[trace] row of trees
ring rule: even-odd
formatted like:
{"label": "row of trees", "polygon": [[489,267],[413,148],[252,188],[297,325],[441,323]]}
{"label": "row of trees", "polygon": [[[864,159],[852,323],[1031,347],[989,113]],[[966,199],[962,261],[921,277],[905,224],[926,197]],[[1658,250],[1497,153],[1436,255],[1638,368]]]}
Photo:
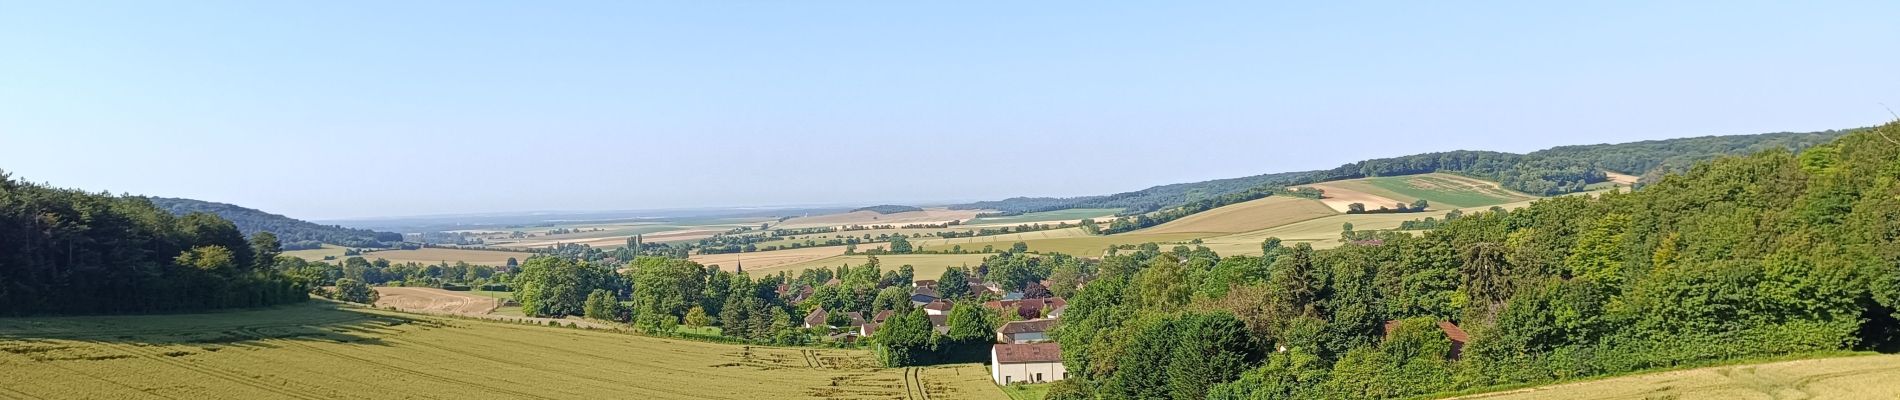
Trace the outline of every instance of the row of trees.
{"label": "row of trees", "polygon": [[[1264,257],[1222,257],[1201,249],[1178,248],[1168,253],[1152,247],[1105,258],[1076,296],[1056,333],[1073,378],[1052,390],[1051,398],[1293,399],[1298,398],[1391,398],[1496,385],[1544,382],[1722,359],[1847,348],[1890,349],[1900,343],[1900,321],[1893,310],[1900,301],[1900,163],[1900,125],[1888,125],[1795,153],[1775,151],[1705,163],[1631,193],[1549,199],[1519,210],[1471,213],[1437,222],[1437,230],[1421,235],[1385,232],[1329,250],[1263,244]],[[1455,354],[1438,321],[1454,323],[1470,333],[1470,343]],[[1220,361],[1220,372],[1176,367],[1172,357]]]}

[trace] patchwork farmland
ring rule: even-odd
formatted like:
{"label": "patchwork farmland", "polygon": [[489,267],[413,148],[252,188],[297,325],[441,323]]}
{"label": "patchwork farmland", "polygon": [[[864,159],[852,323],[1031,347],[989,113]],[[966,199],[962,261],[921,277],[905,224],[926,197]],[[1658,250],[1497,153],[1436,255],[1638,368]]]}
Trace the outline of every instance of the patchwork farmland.
{"label": "patchwork farmland", "polygon": [[1007,399],[988,380],[982,365],[966,364],[918,368],[881,368],[866,351],[729,345],[646,337],[613,332],[412,315],[318,302],[273,308],[198,314],[0,319],[0,398],[236,399],[432,398],[855,399]]}

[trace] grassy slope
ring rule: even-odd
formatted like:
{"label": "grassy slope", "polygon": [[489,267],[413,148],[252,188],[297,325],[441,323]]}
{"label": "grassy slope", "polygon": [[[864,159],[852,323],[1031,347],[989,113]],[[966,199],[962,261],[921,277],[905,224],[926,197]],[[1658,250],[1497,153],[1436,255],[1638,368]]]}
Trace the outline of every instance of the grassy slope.
{"label": "grassy slope", "polygon": [[1136,234],[1187,233],[1209,233],[1220,234],[1246,232],[1279,226],[1295,222],[1338,214],[1333,210],[1316,200],[1284,196],[1270,196],[1265,198],[1229,205],[1198,213],[1136,232]]}
{"label": "grassy slope", "polygon": [[775,348],[661,339],[607,332],[430,317],[316,303],[267,309],[184,315],[0,319],[0,397],[53,398],[327,399],[332,398],[599,398],[699,399],[810,398],[869,399],[905,398],[907,389],[928,388],[931,399],[1001,399],[1005,395],[988,383],[982,365],[966,364],[922,369],[922,384],[906,377],[909,370],[877,368],[868,352],[855,350]]}

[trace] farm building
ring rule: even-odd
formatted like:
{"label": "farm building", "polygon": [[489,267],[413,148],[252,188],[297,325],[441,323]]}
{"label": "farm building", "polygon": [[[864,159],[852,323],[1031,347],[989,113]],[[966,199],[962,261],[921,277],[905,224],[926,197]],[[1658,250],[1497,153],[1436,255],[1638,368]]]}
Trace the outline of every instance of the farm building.
{"label": "farm building", "polygon": [[[1438,321],[1437,326],[1446,336],[1451,343],[1451,347],[1446,357],[1453,360],[1459,359],[1462,355],[1462,350],[1469,341],[1469,335],[1455,324],[1449,321]],[[1394,320],[1389,320],[1384,325],[1384,333],[1389,337],[1400,325],[1402,321]]]}
{"label": "farm building", "polygon": [[929,315],[928,318],[933,326],[933,330],[940,334],[947,334],[949,331],[949,326],[947,323],[947,315]]}
{"label": "farm building", "polygon": [[1049,382],[1066,379],[1068,373],[1062,363],[1060,345],[1056,343],[1032,343],[1030,344],[997,344],[992,347],[991,369],[993,381],[1000,385],[1005,385],[1018,382],[1035,383]]}
{"label": "farm building", "polygon": [[984,303],[985,307],[996,310],[1016,309],[1019,316],[1025,319],[1054,318],[1059,318],[1067,306],[1066,300],[1059,298],[1032,298],[1030,299],[991,301]]}
{"label": "farm building", "polygon": [[869,337],[873,335],[877,329],[881,325],[895,313],[890,310],[884,310],[875,314],[871,320],[859,326],[858,334],[865,337]]}
{"label": "farm building", "polygon": [[1058,320],[1054,319],[1035,319],[1037,320],[1014,321],[1003,324],[998,330],[997,338],[1000,343],[1019,344],[1051,341],[1048,333],[1055,325]]}
{"label": "farm building", "polygon": [[939,299],[940,295],[938,291],[932,287],[920,287],[915,288],[911,297],[913,305],[921,306],[935,301]]}
{"label": "farm building", "polygon": [[[838,328],[828,324],[829,313],[821,307],[813,309],[804,319],[803,328],[825,327]],[[861,313],[853,311],[844,314],[851,320],[848,326],[855,327],[864,325],[864,320]]]}
{"label": "farm building", "polygon": [[924,305],[924,309],[927,315],[936,316],[940,316],[947,315],[953,307],[952,302],[941,300],[937,300]]}

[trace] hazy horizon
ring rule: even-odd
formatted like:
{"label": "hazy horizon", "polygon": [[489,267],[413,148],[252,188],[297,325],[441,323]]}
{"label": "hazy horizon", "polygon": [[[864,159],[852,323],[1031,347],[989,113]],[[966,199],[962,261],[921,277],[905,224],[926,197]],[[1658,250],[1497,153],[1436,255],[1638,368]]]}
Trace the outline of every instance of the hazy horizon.
{"label": "hazy horizon", "polygon": [[1333,167],[1358,160],[1458,149],[1527,152],[1552,146],[1870,126],[1893,118],[1881,104],[1900,105],[1900,55],[1890,51],[1900,4],[1868,1],[1788,4],[1726,2],[1458,5],[1398,3],[1379,6],[1222,3],[1155,6],[1087,3],[891,4],[787,3],[542,6],[427,4],[84,3],[10,5],[0,16],[0,84],[0,171],[61,187],[224,202],[308,220],[521,212],[941,203],[1029,196],[1071,197],[1131,191],[1158,185]]}

